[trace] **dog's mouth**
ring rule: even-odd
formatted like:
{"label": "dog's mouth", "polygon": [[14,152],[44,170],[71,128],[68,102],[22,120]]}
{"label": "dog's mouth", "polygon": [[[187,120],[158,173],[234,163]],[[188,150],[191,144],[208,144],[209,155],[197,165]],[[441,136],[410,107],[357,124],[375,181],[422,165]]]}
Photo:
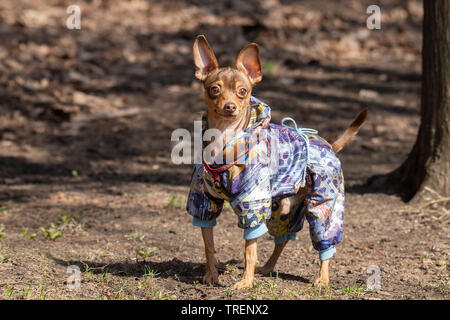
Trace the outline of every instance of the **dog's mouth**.
{"label": "dog's mouth", "polygon": [[234,118],[239,115],[239,112],[237,110],[233,112],[229,112],[217,109],[215,109],[215,112],[221,116],[227,118]]}

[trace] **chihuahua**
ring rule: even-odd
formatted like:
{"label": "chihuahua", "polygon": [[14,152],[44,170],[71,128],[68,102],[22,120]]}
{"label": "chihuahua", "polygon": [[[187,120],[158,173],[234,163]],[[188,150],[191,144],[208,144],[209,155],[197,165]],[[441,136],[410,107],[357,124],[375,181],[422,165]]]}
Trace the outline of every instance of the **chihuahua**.
{"label": "chihuahua", "polygon": [[[213,229],[216,217],[220,214],[224,200],[229,201],[232,207],[239,217],[239,226],[245,229],[244,235],[245,241],[245,265],[242,279],[233,286],[237,289],[250,288],[253,284],[257,261],[257,239],[268,230],[275,238],[275,247],[271,256],[263,267],[258,269],[261,274],[268,274],[273,271],[276,263],[288,241],[294,239],[293,234],[301,229],[305,216],[309,223],[314,247],[319,253],[321,262],[319,276],[315,282],[315,286],[325,287],[329,285],[329,261],[335,250],[334,244],[339,243],[342,237],[344,198],[343,178],[340,163],[335,154],[348,144],[365,121],[368,112],[365,108],[353,121],[344,133],[331,145],[313,133],[295,135],[298,139],[294,141],[287,141],[285,145],[297,147],[299,162],[283,158],[284,164],[289,163],[288,176],[278,180],[272,176],[267,183],[259,178],[265,174],[253,174],[256,180],[251,185],[261,194],[262,190],[270,192],[267,198],[255,198],[255,193],[239,197],[241,202],[237,201],[232,191],[234,182],[223,183],[222,179],[230,179],[245,172],[245,168],[236,166],[237,160],[230,164],[218,165],[204,161],[194,169],[187,208],[190,214],[194,216],[194,225],[201,227],[202,237],[204,242],[206,259],[206,273],[202,281],[207,284],[218,283],[217,263],[215,256]],[[231,137],[236,137],[252,128],[260,130],[278,130],[282,136],[293,135],[291,128],[270,124],[270,107],[251,96],[253,86],[262,80],[261,64],[258,45],[253,42],[241,50],[236,61],[237,68],[221,68],[205,36],[201,35],[196,38],[193,48],[195,75],[203,84],[207,111],[204,121],[207,129],[218,129],[222,134],[217,138],[226,146]],[[295,180],[291,192],[275,196],[276,181],[288,181]],[[232,159],[238,158],[235,148],[216,149],[215,152],[233,152]],[[323,163],[332,164],[330,168],[323,168]],[[228,170],[226,177],[220,175]],[[245,205],[242,200],[250,199]],[[303,156],[307,149],[308,157]],[[252,188],[245,187],[246,192]]]}

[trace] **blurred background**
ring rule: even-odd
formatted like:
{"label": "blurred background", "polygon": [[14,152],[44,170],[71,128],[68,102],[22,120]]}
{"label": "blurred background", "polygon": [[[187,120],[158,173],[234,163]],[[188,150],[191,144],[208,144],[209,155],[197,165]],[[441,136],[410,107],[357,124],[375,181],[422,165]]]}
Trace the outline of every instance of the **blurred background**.
{"label": "blurred background", "polygon": [[0,136],[1,140],[0,176],[6,183],[23,179],[40,180],[40,175],[65,177],[74,170],[96,179],[124,180],[172,183],[188,183],[188,166],[172,166],[170,159],[170,134],[176,128],[193,129],[193,121],[200,119],[204,106],[201,84],[193,77],[192,46],[196,35],[205,34],[222,66],[234,66],[238,51],[250,41],[261,45],[261,57],[264,69],[264,80],[254,89],[254,95],[272,106],[274,123],[286,116],[294,117],[300,125],[318,129],[321,135],[331,138],[342,132],[357,113],[366,106],[370,109],[369,122],[358,137],[342,154],[347,179],[363,180],[373,174],[386,172],[400,164],[412,145],[418,126],[418,105],[420,89],[421,1],[380,1],[382,19],[381,30],[369,30],[366,26],[368,1],[185,1],[109,0],[77,1],[81,11],[81,30],[70,30],[65,26],[69,15],[66,10],[74,1],[5,1],[0,2]]}
{"label": "blurred background", "polygon": [[[366,25],[368,7],[374,1],[208,0],[94,0],[90,1],[58,0],[1,0],[0,7],[0,291],[8,298],[169,298],[173,299],[198,298],[318,298],[308,286],[318,271],[316,253],[312,250],[307,230],[302,232],[300,240],[289,246],[279,264],[280,276],[276,290],[266,278],[257,278],[257,291],[231,294],[222,287],[209,287],[197,284],[203,275],[204,252],[199,232],[192,225],[185,207],[192,166],[171,163],[171,132],[180,127],[193,132],[193,121],[200,120],[205,109],[201,84],[194,77],[192,46],[197,34],[205,34],[222,66],[234,66],[238,51],[251,41],[260,44],[264,80],[255,87],[253,94],[271,106],[275,124],[285,117],[295,118],[299,126],[318,129],[321,136],[331,140],[343,131],[361,109],[369,107],[369,119],[352,143],[340,153],[348,194],[345,238],[333,269],[331,298],[361,298],[359,287],[365,283],[367,266],[374,263],[383,269],[383,291],[368,298],[421,298],[429,296],[447,297],[448,278],[442,278],[442,271],[447,269],[438,241],[445,232],[437,223],[431,226],[432,217],[398,213],[393,221],[391,210],[405,205],[398,197],[381,194],[365,194],[361,185],[371,176],[388,172],[399,166],[412,148],[419,125],[422,29],[422,1],[385,0],[375,3],[381,8],[381,30],[369,30]],[[242,274],[242,236],[232,212],[227,207],[216,231],[221,278],[226,287]],[[66,288],[66,267],[71,264],[80,266],[83,278],[82,290],[75,293]],[[81,10],[81,31],[66,28],[69,5],[78,5]],[[261,264],[268,256],[273,244],[268,235],[260,245]]]}

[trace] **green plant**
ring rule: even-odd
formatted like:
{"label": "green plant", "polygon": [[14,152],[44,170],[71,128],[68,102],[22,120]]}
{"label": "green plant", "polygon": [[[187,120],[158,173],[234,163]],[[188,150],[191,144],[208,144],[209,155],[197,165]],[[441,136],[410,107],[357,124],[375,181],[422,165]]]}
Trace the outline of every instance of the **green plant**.
{"label": "green plant", "polygon": [[[20,232],[20,233],[24,239],[27,236],[28,232],[28,228],[24,228],[26,229],[22,229]],[[33,233],[28,235],[28,239],[34,239],[32,238],[36,237],[36,233]]]}
{"label": "green plant", "polygon": [[0,238],[4,238],[6,235],[6,233],[4,231],[4,225],[2,224],[0,224]]}
{"label": "green plant", "polygon": [[173,293],[172,293],[168,295],[163,295],[163,287],[159,287],[154,289],[153,289],[151,293],[151,298],[153,299],[158,298],[160,300],[168,300],[172,295],[173,297]]}
{"label": "green plant", "polygon": [[43,283],[43,281],[41,280],[39,288],[39,299],[42,300],[46,300],[46,299],[48,292],[49,291],[45,290]]}
{"label": "green plant", "polygon": [[145,234],[143,232],[139,231],[133,232],[134,231],[131,227],[128,231],[128,235],[125,235],[125,236],[128,240],[137,239],[141,241],[145,238]]}
{"label": "green plant", "polygon": [[59,216],[57,219],[63,223],[66,223],[72,220],[74,218],[71,216],[62,215],[64,216]]}
{"label": "green plant", "polygon": [[28,229],[29,228],[24,228],[26,229],[22,229],[20,233],[21,233],[22,237],[25,237],[27,235]]}
{"label": "green plant", "polygon": [[362,286],[362,284],[358,286],[356,286],[356,285],[342,289],[338,290],[341,292],[351,294],[357,294],[372,293],[372,291],[364,289]]}
{"label": "green plant", "polygon": [[145,271],[144,278],[150,278],[152,279],[159,276],[160,274],[159,272],[152,270],[150,265],[146,265],[145,267]]}
{"label": "green plant", "polygon": [[443,275],[441,275],[441,279],[440,279],[438,287],[441,293],[445,295],[448,291],[448,277]]}
{"label": "green plant", "polygon": [[108,268],[105,267],[102,271],[101,278],[102,281],[106,281],[108,277]]}
{"label": "green plant", "polygon": [[50,223],[50,227],[51,228],[47,229],[43,227],[40,227],[40,229],[46,238],[53,241],[62,236],[62,232],[59,230],[57,230],[57,228],[55,224],[54,223]]}
{"label": "green plant", "polygon": [[28,299],[30,297],[33,286],[33,284],[31,281],[28,287],[28,288],[23,289],[23,294],[22,296],[24,300]]}
{"label": "green plant", "polygon": [[276,66],[275,62],[269,60],[265,62],[264,61],[262,68],[263,66],[264,73],[269,75],[273,74],[276,68]]}
{"label": "green plant", "polygon": [[180,199],[177,198],[179,197],[175,194],[173,194],[171,199],[169,203],[169,206],[179,208],[181,208],[185,206],[185,203]]}
{"label": "green plant", "polygon": [[11,298],[12,295],[14,291],[14,288],[11,286],[6,285],[4,290],[3,295],[6,298]]}
{"label": "green plant", "polygon": [[99,253],[98,253],[100,257],[105,257],[110,256],[110,253],[108,253],[102,250],[99,250]]}
{"label": "green plant", "polygon": [[124,280],[120,288],[116,294],[115,297],[116,300],[122,300],[126,298],[127,298],[127,294],[123,295],[123,293],[127,286],[128,285],[127,280]]}
{"label": "green plant", "polygon": [[320,287],[316,287],[312,284],[309,285],[309,290],[312,296],[313,295],[318,297],[322,297],[331,296],[332,292],[331,293],[330,287],[327,287],[323,288],[319,286]]}
{"label": "green plant", "polygon": [[270,280],[269,287],[271,291],[271,299],[273,300],[277,300],[279,299],[279,295],[275,295],[275,289],[277,288],[278,276],[279,276],[278,272],[276,272],[276,275],[273,279],[272,274],[271,272],[270,275]]}
{"label": "green plant", "polygon": [[138,254],[141,258],[145,259],[149,257],[152,253],[158,250],[158,248],[157,247],[153,247],[147,250],[138,250],[137,252],[137,256]]}

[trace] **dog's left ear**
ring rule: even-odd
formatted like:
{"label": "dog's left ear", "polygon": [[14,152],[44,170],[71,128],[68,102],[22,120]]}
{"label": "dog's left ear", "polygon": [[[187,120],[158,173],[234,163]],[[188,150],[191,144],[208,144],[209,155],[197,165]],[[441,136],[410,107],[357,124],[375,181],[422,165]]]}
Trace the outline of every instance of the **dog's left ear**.
{"label": "dog's left ear", "polygon": [[236,64],[238,69],[242,71],[247,74],[252,84],[253,85],[261,81],[262,77],[261,65],[259,55],[259,46],[255,43],[251,43],[241,50],[238,56]]}

